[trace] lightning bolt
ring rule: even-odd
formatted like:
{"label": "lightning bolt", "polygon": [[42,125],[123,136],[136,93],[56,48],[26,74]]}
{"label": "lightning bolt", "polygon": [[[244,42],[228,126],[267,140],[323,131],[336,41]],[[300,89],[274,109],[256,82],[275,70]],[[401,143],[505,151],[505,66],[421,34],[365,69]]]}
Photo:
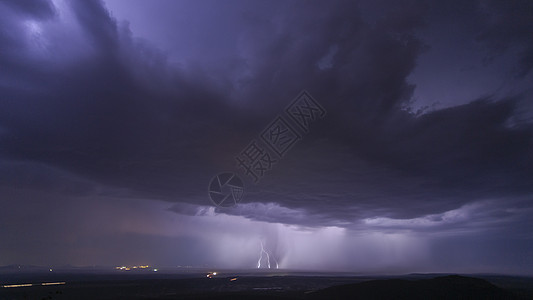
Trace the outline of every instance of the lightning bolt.
{"label": "lightning bolt", "polygon": [[267,263],[269,270],[271,267],[270,262],[270,258],[268,252],[264,251],[266,253],[267,257]]}
{"label": "lightning bolt", "polygon": [[271,268],[270,263],[270,259],[269,255],[267,251],[265,251],[264,246],[261,240],[260,242],[261,247],[260,256],[258,262],[258,264],[257,268],[260,268],[261,266],[261,260],[263,260],[263,252],[266,256],[267,260],[267,264],[268,268]]}
{"label": "lightning bolt", "polygon": [[[269,269],[271,268],[270,257],[269,253],[265,250],[262,241],[260,241],[261,248],[260,255],[257,266],[257,268],[260,268],[261,266],[261,262],[263,259],[263,252],[266,256],[267,264],[267,266]],[[273,258],[276,265],[276,269],[280,268],[279,267],[278,263],[274,256],[271,258]]]}
{"label": "lightning bolt", "polygon": [[274,260],[276,265],[276,269],[279,269],[279,266],[277,261],[275,257],[273,255],[272,257]]}
{"label": "lightning bolt", "polygon": [[[259,269],[261,266],[261,262],[263,255],[262,257],[263,249],[262,249],[261,249],[260,254],[260,256],[258,262],[257,268]],[[263,248],[262,243],[261,241],[261,247]]]}

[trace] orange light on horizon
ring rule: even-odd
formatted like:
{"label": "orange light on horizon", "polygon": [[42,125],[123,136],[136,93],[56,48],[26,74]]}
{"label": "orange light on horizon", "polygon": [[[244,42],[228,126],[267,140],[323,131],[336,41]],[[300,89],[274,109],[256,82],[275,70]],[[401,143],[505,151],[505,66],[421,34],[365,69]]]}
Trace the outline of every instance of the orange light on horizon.
{"label": "orange light on horizon", "polygon": [[65,282],[45,282],[41,283],[34,283],[20,284],[2,285],[3,288],[14,288],[22,287],[41,286],[59,285],[63,285],[67,283]]}
{"label": "orange light on horizon", "polygon": [[34,285],[30,283],[31,284],[20,284],[4,285],[1,287],[5,288],[9,288],[24,287],[29,287]]}
{"label": "orange light on horizon", "polygon": [[49,283],[42,283],[41,285],[45,286],[54,285],[63,285],[67,283],[65,282],[53,282]]}

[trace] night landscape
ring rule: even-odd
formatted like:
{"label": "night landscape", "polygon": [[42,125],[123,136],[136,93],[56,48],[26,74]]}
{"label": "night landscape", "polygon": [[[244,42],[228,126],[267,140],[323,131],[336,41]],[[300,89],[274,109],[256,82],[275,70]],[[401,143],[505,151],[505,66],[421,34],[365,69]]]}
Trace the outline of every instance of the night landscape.
{"label": "night landscape", "polygon": [[533,299],[533,6],[532,0],[397,0],[325,1],[311,0],[0,0],[0,299]]}

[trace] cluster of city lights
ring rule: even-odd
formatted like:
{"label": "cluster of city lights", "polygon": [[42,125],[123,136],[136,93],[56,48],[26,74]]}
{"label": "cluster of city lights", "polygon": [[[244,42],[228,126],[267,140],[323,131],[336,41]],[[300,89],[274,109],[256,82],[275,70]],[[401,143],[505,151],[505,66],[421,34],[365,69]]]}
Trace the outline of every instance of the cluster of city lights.
{"label": "cluster of city lights", "polygon": [[[136,266],[119,266],[115,267],[116,270],[120,270],[127,271],[138,269],[146,269],[150,267],[147,265],[138,265],[140,266],[134,265]],[[154,271],[157,271],[157,269],[154,269]]]}

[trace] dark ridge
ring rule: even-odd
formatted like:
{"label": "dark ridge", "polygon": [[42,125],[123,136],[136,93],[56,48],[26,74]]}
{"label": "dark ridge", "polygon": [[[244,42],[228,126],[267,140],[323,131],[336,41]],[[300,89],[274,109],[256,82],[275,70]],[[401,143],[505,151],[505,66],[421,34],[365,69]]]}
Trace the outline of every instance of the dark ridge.
{"label": "dark ridge", "polygon": [[330,287],[308,294],[313,299],[520,299],[511,292],[496,286],[483,279],[474,278],[455,275],[450,275],[431,279],[415,280],[394,279],[380,280],[372,280],[364,282]]}

